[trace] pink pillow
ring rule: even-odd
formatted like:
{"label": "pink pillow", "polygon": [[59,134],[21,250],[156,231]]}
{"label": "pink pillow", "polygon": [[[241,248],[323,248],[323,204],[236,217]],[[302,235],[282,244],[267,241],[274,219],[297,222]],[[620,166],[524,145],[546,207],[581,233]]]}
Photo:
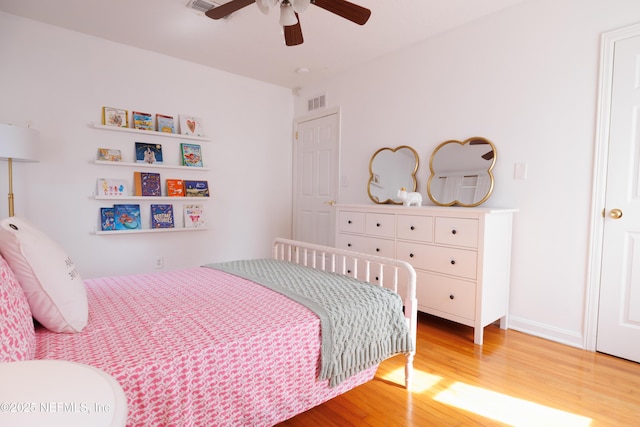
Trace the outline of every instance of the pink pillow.
{"label": "pink pillow", "polygon": [[54,332],[80,332],[86,326],[88,319],[88,303],[85,285],[72,260],[59,245],[25,219],[14,216],[0,221],[0,253],[14,272],[27,298],[33,317],[48,329]]}
{"label": "pink pillow", "polygon": [[7,362],[29,360],[34,359],[36,345],[34,324],[27,299],[19,283],[4,258],[0,257],[0,362]]}

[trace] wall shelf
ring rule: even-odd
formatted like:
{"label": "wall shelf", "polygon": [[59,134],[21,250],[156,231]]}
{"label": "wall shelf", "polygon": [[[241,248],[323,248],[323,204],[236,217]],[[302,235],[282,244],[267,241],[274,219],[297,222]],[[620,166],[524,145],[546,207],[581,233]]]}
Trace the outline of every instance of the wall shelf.
{"label": "wall shelf", "polygon": [[179,134],[175,133],[162,132],[121,127],[104,125],[97,123],[92,123],[92,126],[97,129],[101,129],[111,131],[132,133],[140,135],[148,135],[166,137],[172,138],[193,140],[202,141],[211,141],[209,138],[192,135]]}
{"label": "wall shelf", "polygon": [[94,160],[91,162],[97,165],[118,166],[141,168],[150,168],[169,169],[173,169],[195,171],[210,171],[211,169],[203,167],[198,167],[178,165],[171,165],[159,163],[155,163],[149,164],[150,163],[127,162],[112,161],[98,160]]}
{"label": "wall shelf", "polygon": [[208,201],[211,197],[191,197],[169,196],[100,196],[93,194],[91,197],[96,200],[117,200],[125,202],[130,201],[175,201],[192,202],[194,203]]}
{"label": "wall shelf", "polygon": [[148,229],[122,230],[110,230],[108,231],[94,230],[93,234],[100,235],[119,235],[130,234],[153,233],[171,232],[194,231],[203,231],[208,229],[208,227],[188,227],[186,228],[182,227],[180,228],[170,228]]}
{"label": "wall shelf", "polygon": [[[184,196],[180,197],[170,196],[105,196],[100,190],[94,191],[89,198],[99,201],[110,201],[110,204],[139,204],[142,212],[138,213],[140,224],[151,225],[151,218],[149,218],[147,206],[157,203],[170,204],[202,204],[209,201],[210,197],[196,197]],[[120,235],[177,232],[188,231],[205,231],[209,229],[205,226],[201,227],[177,227],[183,224],[184,213],[179,209],[174,209],[174,228],[148,228],[117,230],[102,230],[102,216],[98,225],[89,232],[95,235]],[[127,162],[100,160],[90,160],[91,164],[101,166],[116,166],[128,168],[135,171],[146,171],[155,170],[159,176],[160,170],[180,170],[182,175],[185,171],[206,172],[212,169],[203,167],[186,166],[182,164],[175,164],[182,162],[162,163]],[[111,126],[107,126],[94,122],[90,125],[95,129],[121,133],[120,140],[132,138],[128,134],[138,135],[140,139],[159,136],[173,140],[169,145],[174,145],[178,140],[205,141],[210,141],[209,138],[198,136]]]}

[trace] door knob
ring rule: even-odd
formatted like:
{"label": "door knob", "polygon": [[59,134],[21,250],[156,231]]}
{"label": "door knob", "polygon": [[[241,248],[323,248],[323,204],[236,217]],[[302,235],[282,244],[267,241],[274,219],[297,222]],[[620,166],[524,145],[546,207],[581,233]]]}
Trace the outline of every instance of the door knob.
{"label": "door knob", "polygon": [[612,209],[609,214],[609,216],[615,220],[620,219],[623,215],[623,214],[622,210],[615,208],[617,209]]}
{"label": "door knob", "polygon": [[337,203],[333,200],[329,200],[331,201],[326,201],[323,203],[331,206],[333,206]]}

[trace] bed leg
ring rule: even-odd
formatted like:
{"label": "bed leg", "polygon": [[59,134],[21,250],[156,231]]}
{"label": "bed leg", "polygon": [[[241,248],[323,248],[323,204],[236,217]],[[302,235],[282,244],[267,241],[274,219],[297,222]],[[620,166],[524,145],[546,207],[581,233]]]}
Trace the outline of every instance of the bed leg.
{"label": "bed leg", "polygon": [[405,387],[407,390],[411,390],[411,388],[413,377],[413,361],[415,353],[416,352],[412,352],[407,354],[406,353],[405,375]]}

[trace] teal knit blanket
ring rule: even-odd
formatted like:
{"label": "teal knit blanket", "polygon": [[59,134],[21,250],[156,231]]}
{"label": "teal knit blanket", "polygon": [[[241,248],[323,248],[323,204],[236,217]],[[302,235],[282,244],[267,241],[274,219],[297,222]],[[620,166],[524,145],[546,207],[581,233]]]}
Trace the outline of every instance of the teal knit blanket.
{"label": "teal knit blanket", "polygon": [[403,305],[400,296],[385,288],[373,285],[348,277],[318,270],[284,261],[271,259],[257,259],[208,264],[204,266],[223,271],[255,282],[282,294],[312,310],[320,318],[322,339],[321,362],[319,380],[329,379],[329,387],[334,387],[351,376],[376,364],[395,354],[414,351],[413,345],[403,313]]}

